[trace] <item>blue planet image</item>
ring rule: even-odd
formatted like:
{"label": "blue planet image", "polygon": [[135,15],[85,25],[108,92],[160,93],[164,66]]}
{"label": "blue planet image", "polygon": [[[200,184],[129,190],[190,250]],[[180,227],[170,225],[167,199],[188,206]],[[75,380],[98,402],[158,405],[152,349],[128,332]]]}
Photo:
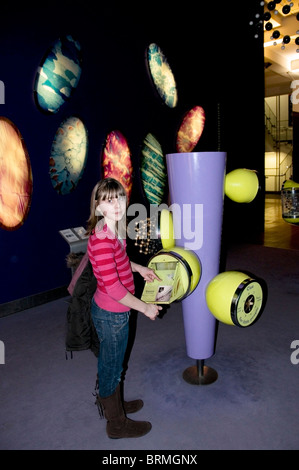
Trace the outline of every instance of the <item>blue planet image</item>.
{"label": "blue planet image", "polygon": [[82,177],[86,164],[88,149],[88,138],[87,131],[82,121],[78,117],[71,116],[61,123],[56,132],[52,145],[50,160],[50,176],[53,187],[60,195],[68,194],[74,191]]}
{"label": "blue planet image", "polygon": [[157,91],[161,98],[168,107],[173,108],[177,105],[178,97],[176,84],[174,76],[166,58],[158,45],[152,42],[148,47],[147,52],[147,56],[149,69],[152,79]]}
{"label": "blue planet image", "polygon": [[43,111],[49,113],[57,113],[61,107],[70,97],[73,90],[77,87],[81,74],[81,47],[79,43],[72,38],[73,37],[69,35],[57,40],[46,54],[37,72],[36,76],[34,89],[37,106]]}

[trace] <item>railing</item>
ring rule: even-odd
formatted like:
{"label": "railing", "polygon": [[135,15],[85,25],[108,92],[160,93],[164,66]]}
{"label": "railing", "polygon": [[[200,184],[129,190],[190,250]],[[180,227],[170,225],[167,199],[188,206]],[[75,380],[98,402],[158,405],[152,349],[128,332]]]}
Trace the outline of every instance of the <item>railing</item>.
{"label": "railing", "polygon": [[265,100],[264,104],[265,106],[264,118],[265,120],[265,127],[268,132],[272,137],[275,142],[276,142],[277,126],[277,121],[276,116],[273,112]]}
{"label": "railing", "polygon": [[[292,144],[293,136],[293,128],[288,125],[289,124],[287,120],[280,120],[274,113],[265,100],[265,128],[272,139],[273,153],[269,155],[265,161],[265,173],[266,183],[265,188],[266,192],[269,191],[279,192],[283,183],[286,179],[292,179],[292,168],[293,164],[292,147],[289,151],[289,144]],[[284,154],[287,150],[288,154]],[[279,105],[278,107],[278,114],[279,112]]]}
{"label": "railing", "polygon": [[267,131],[272,137],[274,146],[276,146],[278,142],[292,142],[293,128],[289,124],[288,120],[279,120],[273,112],[267,103],[265,101],[265,110],[264,115],[265,123],[265,127]]}

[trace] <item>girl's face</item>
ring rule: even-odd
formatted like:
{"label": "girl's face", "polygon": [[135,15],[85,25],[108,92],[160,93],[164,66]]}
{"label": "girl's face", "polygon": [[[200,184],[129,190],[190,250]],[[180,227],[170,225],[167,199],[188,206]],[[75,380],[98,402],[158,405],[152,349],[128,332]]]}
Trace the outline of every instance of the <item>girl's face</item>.
{"label": "girl's face", "polygon": [[104,200],[101,200],[98,206],[102,213],[104,217],[106,222],[110,221],[113,222],[117,222],[121,220],[125,213],[126,209],[126,196],[118,196],[116,197],[108,197]]}

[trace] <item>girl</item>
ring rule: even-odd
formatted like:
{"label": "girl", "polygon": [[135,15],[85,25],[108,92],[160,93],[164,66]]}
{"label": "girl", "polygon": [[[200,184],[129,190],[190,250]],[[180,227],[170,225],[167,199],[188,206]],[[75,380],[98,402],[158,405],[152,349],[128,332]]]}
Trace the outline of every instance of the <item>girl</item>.
{"label": "girl", "polygon": [[[97,281],[97,287],[92,301],[91,314],[100,342],[98,361],[99,398],[107,422],[106,431],[109,438],[138,437],[150,432],[151,426],[149,422],[129,420],[126,416],[120,393],[120,381],[128,338],[130,309],[141,312],[151,320],[155,320],[162,307],[152,304],[147,304],[134,296],[134,280],[132,272],[138,272],[147,282],[158,278],[153,270],[130,261],[126,252],[126,194],[122,185],[113,178],[105,178],[98,183],[93,190],[91,198],[91,210],[87,225],[87,233],[89,237],[87,252]],[[128,412],[136,411],[141,408],[144,403],[140,400],[132,402],[125,402],[125,408]]]}

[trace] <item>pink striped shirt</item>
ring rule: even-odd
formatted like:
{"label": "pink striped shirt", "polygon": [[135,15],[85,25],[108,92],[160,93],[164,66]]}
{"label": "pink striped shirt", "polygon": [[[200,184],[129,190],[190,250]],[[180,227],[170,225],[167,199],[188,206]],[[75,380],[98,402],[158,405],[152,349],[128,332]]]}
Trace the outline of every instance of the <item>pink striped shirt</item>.
{"label": "pink striped shirt", "polygon": [[126,240],[123,240],[123,245],[119,240],[109,229],[106,224],[100,231],[96,229],[95,232],[90,235],[87,249],[89,258],[92,265],[94,274],[97,280],[97,288],[94,295],[94,299],[98,306],[106,310],[116,312],[124,312],[130,309],[118,302],[126,295],[128,291],[133,294],[135,293],[134,281],[130,261],[126,252]]}

